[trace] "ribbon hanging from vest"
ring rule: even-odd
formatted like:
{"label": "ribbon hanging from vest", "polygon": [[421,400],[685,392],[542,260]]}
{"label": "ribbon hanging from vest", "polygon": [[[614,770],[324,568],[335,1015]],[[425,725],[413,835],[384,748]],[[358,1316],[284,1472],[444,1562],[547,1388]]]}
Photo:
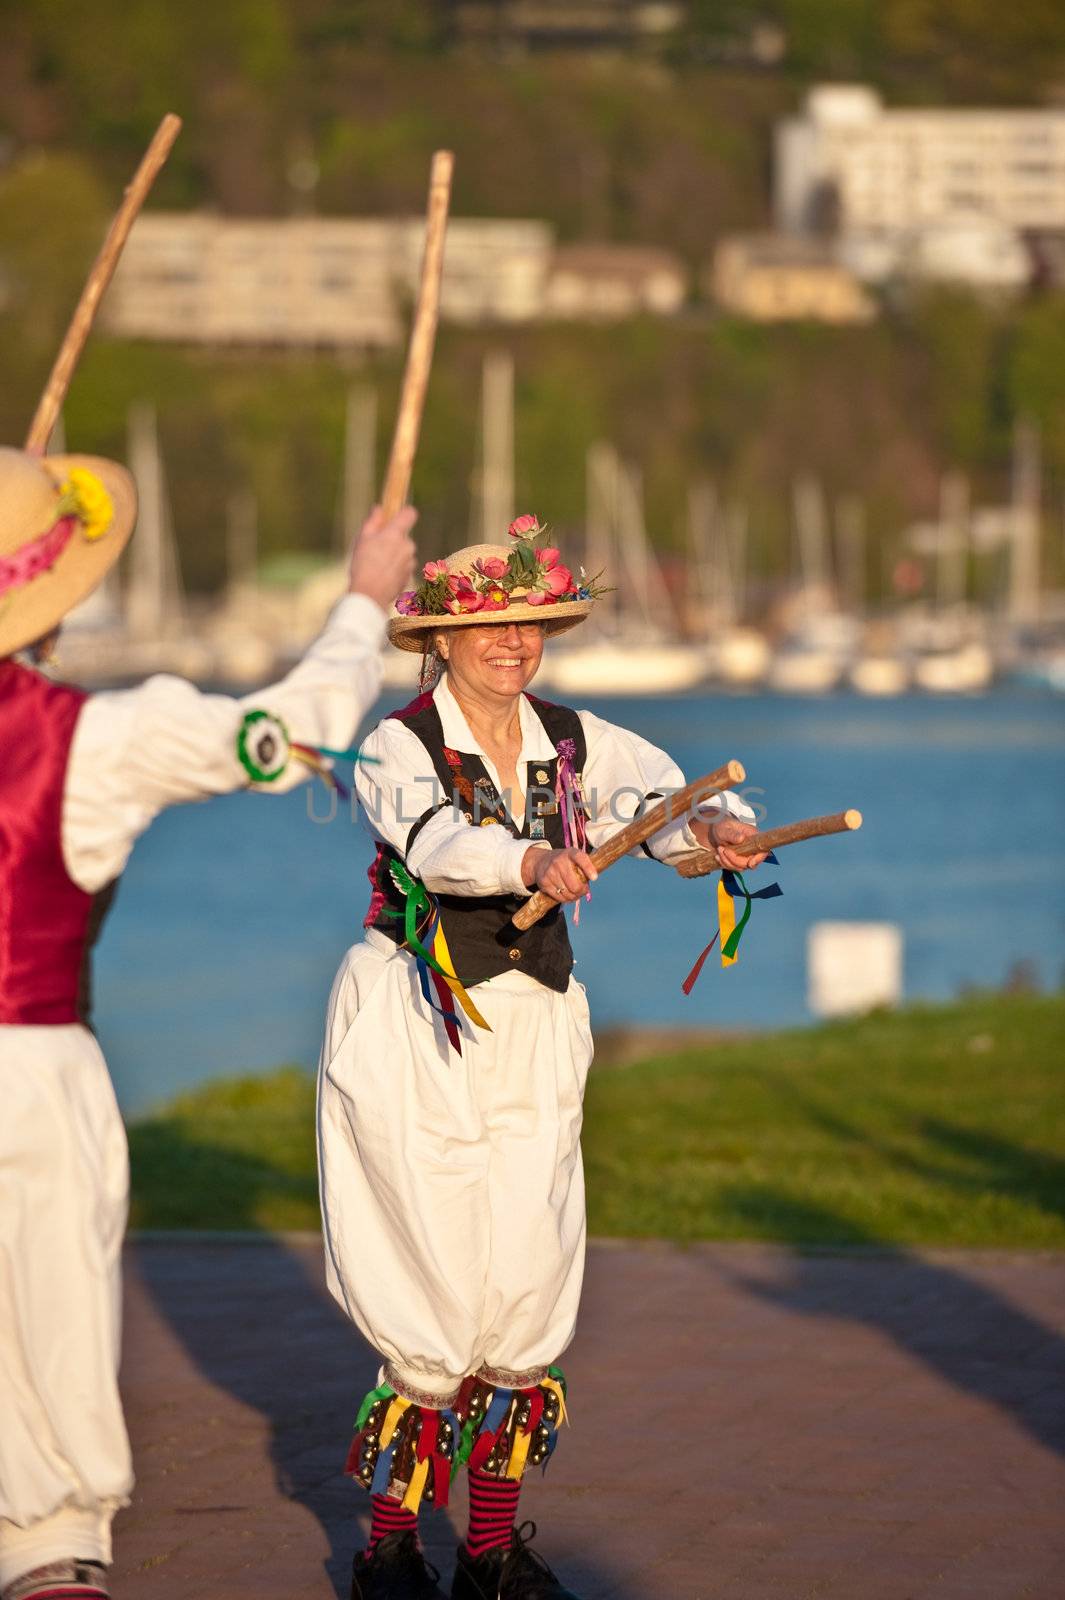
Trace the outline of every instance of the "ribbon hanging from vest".
{"label": "ribbon hanging from vest", "polygon": [[[556,800],[561,810],[565,848],[587,849],[586,815],[580,777],[576,769],[576,744],[572,738],[561,738],[556,745],[559,758],[556,773]],[[574,902],[573,923],[579,926],[580,900]],[[583,899],[589,903],[592,897],[590,886]]]}
{"label": "ribbon hanging from vest", "polygon": [[[735,963],[739,945],[751,915],[752,901],[780,897],[783,892],[776,882],[754,892],[749,890],[741,874],[725,868],[716,886],[718,925],[709,943],[701,953],[681,986],[686,996],[690,994],[714,945],[720,940],[722,966],[727,967]],[[736,921],[735,900],[742,897],[745,902],[740,919]],[[772,852],[765,858],[774,865],[780,864]]]}
{"label": "ribbon hanging from vest", "polygon": [[[398,860],[389,864],[389,872],[397,888],[405,896],[404,917],[405,941],[416,960],[422,994],[431,1010],[441,1016],[450,1044],[461,1055],[461,1044],[457,1015],[447,1002],[446,995],[453,995],[471,1022],[486,1031],[493,1031],[470,997],[454,969],[440,917],[439,907],[420,882],[411,876]],[[419,934],[419,924],[427,914],[430,918],[424,941]],[[430,990],[430,978],[437,991],[440,1003],[434,1003]],[[382,915],[399,915],[384,910]]]}

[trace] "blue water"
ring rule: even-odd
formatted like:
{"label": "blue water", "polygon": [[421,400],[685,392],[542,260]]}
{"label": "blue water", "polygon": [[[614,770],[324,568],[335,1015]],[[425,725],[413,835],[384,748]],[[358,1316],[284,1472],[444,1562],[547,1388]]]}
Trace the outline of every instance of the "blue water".
{"label": "blue water", "polygon": [[[749,771],[748,796],[766,806],[769,824],[857,805],[866,820],[860,833],[784,850],[775,874],[784,898],[756,905],[738,965],[726,971],[711,960],[690,999],[679,985],[711,930],[711,879],[687,882],[647,861],[625,861],[601,880],[574,936],[578,967],[598,1022],[764,1027],[807,1021],[805,943],[810,924],[823,919],[890,920],[904,929],[906,998],[948,998],[967,984],[998,986],[1016,961],[1031,961],[1045,986],[1059,984],[1065,965],[1065,705],[1035,692],[1012,690],[969,701],[684,697],[657,701],[604,699],[592,708],[668,748],[690,776],[738,756]],[[292,1061],[314,1065],[331,980],[343,950],[358,938],[367,899],[368,843],[342,806],[328,823],[329,797],[317,784],[284,797],[243,794],[165,813],[135,848],[97,957],[97,1023],[124,1110],[136,1112],[200,1081]]]}

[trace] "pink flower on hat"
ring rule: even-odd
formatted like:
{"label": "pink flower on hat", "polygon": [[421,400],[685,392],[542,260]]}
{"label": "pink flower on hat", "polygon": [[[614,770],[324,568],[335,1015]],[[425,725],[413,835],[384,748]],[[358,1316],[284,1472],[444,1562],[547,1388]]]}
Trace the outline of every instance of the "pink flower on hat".
{"label": "pink flower on hat", "polygon": [[459,574],[448,577],[447,589],[450,597],[445,602],[446,609],[452,614],[465,614],[477,612],[483,608],[484,602],[483,597],[476,592],[467,578]]}
{"label": "pink flower on hat", "polygon": [[539,522],[537,516],[530,514],[525,514],[516,518],[508,527],[508,534],[513,538],[523,538],[534,534],[539,531]]}
{"label": "pink flower on hat", "polygon": [[527,594],[524,598],[524,603],[535,606],[555,603],[555,597],[547,592],[541,591],[534,591]]}
{"label": "pink flower on hat", "polygon": [[421,604],[415,591],[409,590],[399,595],[395,603],[396,610],[402,615],[421,615]]}
{"label": "pink flower on hat", "polygon": [[503,578],[507,571],[507,563],[504,559],[497,557],[489,557],[478,560],[474,565],[474,570],[489,580],[497,581]]}
{"label": "pink flower on hat", "polygon": [[549,570],[558,564],[560,557],[560,552],[557,548],[551,547],[539,549],[536,553],[538,562],[545,568]]}
{"label": "pink flower on hat", "polygon": [[551,568],[541,574],[541,583],[549,596],[554,600],[569,592],[573,585],[572,575],[569,568],[557,563]]}
{"label": "pink flower on hat", "polygon": [[428,561],[423,567],[423,574],[426,580],[432,581],[448,575],[448,567],[445,560]]}

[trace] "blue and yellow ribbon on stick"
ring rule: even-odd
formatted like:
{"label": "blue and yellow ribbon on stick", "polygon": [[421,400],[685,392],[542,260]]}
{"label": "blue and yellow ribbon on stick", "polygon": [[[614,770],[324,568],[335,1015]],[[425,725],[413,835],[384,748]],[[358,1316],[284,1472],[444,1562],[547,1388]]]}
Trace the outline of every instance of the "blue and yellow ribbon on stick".
{"label": "blue and yellow ribbon on stick", "polygon": [[[753,901],[779,897],[783,892],[777,882],[753,892],[748,889],[741,873],[725,868],[722,873],[716,888],[718,927],[709,943],[701,953],[681,986],[686,996],[690,994],[714,945],[720,940],[721,961],[724,968],[736,962],[739,944],[750,919]],[[735,901],[741,896],[745,902],[738,922],[736,918]],[[779,864],[775,855],[771,852],[766,859],[774,865]]]}

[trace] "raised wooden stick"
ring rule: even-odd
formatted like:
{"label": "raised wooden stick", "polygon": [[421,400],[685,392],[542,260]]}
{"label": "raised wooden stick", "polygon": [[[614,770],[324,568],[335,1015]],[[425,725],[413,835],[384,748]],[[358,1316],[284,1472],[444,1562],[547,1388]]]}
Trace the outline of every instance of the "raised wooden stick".
{"label": "raised wooden stick", "polygon": [[26,438],[25,449],[34,454],[44,454],[66,396],[75,369],[89,334],[100,302],[112,277],[127,237],[159,171],[165,163],[182,125],[181,118],[168,113],[160,124],[125,194],[91,270],[50,374]]}
{"label": "raised wooden stick", "polygon": [[[728,789],[744,781],[747,772],[739,761],[731,760],[714,772],[694,781],[648,810],[611,836],[594,851],[593,859],[599,874],[676,818],[687,813],[699,801]],[[542,891],[536,891],[512,918],[514,926],[522,932],[532,926],[560,902]]]}
{"label": "raised wooden stick", "polygon": [[452,152],[440,150],[434,153],[431,170],[426,222],[426,236],[418,296],[389,462],[381,502],[386,516],[393,516],[406,503],[418,441],[437,327],[441,278],[454,158]]}
{"label": "raised wooden stick", "polygon": [[[741,843],[728,847],[737,854],[748,855],[773,850],[812,838],[858,830],[862,824],[861,811],[849,809],[840,813],[803,820],[754,834]],[[708,849],[692,853],[677,864],[676,869],[681,876],[691,878],[705,875],[718,869],[720,864],[716,850]]]}

